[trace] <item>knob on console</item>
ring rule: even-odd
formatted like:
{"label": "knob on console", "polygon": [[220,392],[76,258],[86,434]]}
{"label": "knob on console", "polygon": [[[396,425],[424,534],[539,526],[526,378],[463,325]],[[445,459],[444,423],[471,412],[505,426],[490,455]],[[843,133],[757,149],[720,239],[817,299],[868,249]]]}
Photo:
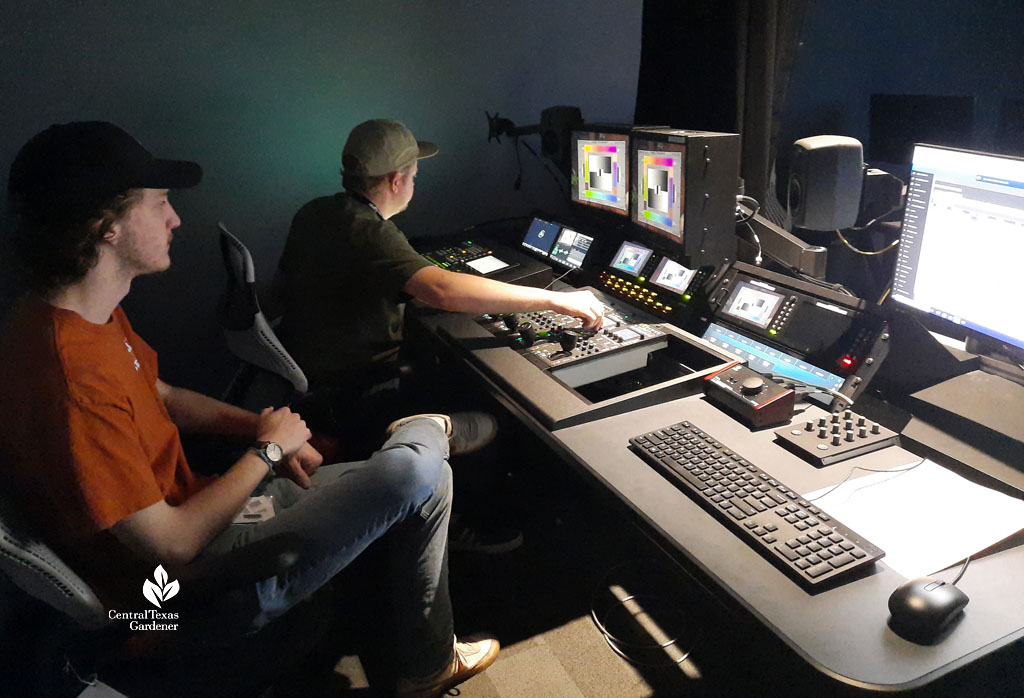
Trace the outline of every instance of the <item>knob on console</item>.
{"label": "knob on console", "polygon": [[578,333],[572,330],[563,330],[558,337],[558,341],[563,351],[570,352],[575,348],[579,337]]}
{"label": "knob on console", "polygon": [[535,343],[537,338],[536,331],[531,322],[527,321],[518,326],[520,345],[525,348],[529,348]]}
{"label": "knob on console", "polygon": [[509,314],[504,314],[501,316],[504,323],[506,327],[509,331],[514,331],[518,328],[519,324],[519,318],[518,314],[511,313]]}
{"label": "knob on console", "polygon": [[750,376],[742,381],[740,388],[742,393],[746,395],[754,395],[761,391],[765,385],[764,379],[759,376]]}

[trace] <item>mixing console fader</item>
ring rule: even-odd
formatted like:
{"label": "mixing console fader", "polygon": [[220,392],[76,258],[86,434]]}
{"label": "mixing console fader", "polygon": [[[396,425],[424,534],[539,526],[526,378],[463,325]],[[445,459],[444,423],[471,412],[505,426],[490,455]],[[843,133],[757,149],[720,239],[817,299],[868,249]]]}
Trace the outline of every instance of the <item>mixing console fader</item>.
{"label": "mixing console fader", "polygon": [[547,310],[500,316],[482,316],[481,321],[495,336],[509,336],[511,346],[520,350],[535,363],[544,369],[559,367],[664,338],[666,334],[658,325],[647,321],[637,322],[637,317],[606,306],[601,329],[584,330],[580,319]]}

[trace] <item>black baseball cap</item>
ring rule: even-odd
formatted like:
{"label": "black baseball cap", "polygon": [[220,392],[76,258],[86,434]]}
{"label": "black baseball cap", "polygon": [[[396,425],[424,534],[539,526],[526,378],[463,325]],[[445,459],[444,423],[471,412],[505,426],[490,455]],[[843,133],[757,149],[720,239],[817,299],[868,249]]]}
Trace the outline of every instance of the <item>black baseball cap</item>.
{"label": "black baseball cap", "polygon": [[14,209],[18,214],[34,218],[53,219],[77,215],[92,215],[113,198],[135,188],[173,189],[191,187],[199,183],[202,177],[202,168],[195,162],[156,158],[132,136],[111,122],[85,121],[53,125],[32,138],[21,148],[10,168],[8,190]]}

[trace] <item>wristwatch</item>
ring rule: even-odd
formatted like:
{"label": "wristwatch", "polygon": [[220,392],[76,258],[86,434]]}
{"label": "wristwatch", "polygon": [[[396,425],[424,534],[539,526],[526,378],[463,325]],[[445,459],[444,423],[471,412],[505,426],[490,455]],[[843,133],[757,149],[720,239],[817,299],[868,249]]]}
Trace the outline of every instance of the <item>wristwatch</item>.
{"label": "wristwatch", "polygon": [[259,441],[250,446],[250,450],[254,451],[268,466],[270,473],[275,469],[273,468],[283,460],[283,451],[278,443],[271,441]]}

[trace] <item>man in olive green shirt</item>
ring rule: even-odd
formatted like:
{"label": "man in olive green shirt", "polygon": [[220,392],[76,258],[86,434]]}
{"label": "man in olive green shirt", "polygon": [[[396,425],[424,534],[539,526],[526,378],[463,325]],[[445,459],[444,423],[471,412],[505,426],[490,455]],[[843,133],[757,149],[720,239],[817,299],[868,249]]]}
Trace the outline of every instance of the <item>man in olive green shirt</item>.
{"label": "man in olive green shirt", "polygon": [[560,292],[507,284],[477,276],[450,272],[430,264],[415,251],[390,218],[407,208],[413,196],[419,160],[439,152],[435,144],[417,141],[411,132],[397,121],[379,119],[365,122],[353,129],[342,152],[343,193],[312,200],[296,213],[281,261],[279,273],[285,317],[281,338],[314,386],[353,376],[394,355],[401,340],[404,301],[413,298],[434,308],[478,314],[527,311],[548,309],[581,318],[586,328],[599,327],[604,306],[590,291]]}

